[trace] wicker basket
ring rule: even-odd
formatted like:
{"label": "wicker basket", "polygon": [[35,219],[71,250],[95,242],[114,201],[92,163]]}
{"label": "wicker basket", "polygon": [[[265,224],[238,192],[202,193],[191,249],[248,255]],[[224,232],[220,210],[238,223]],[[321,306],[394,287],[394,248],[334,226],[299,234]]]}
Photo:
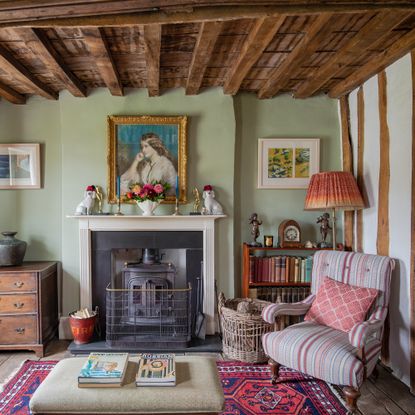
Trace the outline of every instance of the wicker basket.
{"label": "wicker basket", "polygon": [[[228,358],[251,363],[258,363],[266,361],[267,358],[262,347],[261,338],[263,334],[273,330],[275,325],[264,322],[261,316],[262,309],[271,303],[265,301],[249,299],[232,299],[226,300],[224,293],[219,293],[218,306],[223,338],[222,339],[224,355]],[[244,312],[239,311],[243,308],[245,308]]]}

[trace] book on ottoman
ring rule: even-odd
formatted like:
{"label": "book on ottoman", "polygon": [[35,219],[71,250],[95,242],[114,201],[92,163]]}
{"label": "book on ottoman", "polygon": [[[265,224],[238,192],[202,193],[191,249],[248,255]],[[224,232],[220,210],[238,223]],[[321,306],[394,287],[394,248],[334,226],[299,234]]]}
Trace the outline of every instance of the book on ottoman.
{"label": "book on ottoman", "polygon": [[174,354],[142,354],[139,360],[139,365],[136,377],[136,386],[176,386],[175,359]]}
{"label": "book on ottoman", "polygon": [[120,387],[125,376],[129,353],[90,353],[78,376],[78,387]]}

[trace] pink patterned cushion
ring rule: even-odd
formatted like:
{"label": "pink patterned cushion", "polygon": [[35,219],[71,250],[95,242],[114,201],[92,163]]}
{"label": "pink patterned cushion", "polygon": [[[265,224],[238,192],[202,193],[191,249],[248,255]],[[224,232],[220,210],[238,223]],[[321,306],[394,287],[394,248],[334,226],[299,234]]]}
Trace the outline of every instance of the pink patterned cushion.
{"label": "pink patterned cushion", "polygon": [[337,329],[345,332],[349,332],[355,324],[363,322],[366,314],[378,294],[378,290],[371,288],[360,287],[347,284],[325,277],[317,293],[316,298],[304,319],[310,321]]}

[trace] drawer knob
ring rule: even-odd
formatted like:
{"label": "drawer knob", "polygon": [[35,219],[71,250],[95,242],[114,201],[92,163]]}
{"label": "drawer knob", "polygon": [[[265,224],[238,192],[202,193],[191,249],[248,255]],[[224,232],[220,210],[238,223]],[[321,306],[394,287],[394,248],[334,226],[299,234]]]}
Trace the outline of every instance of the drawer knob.
{"label": "drawer knob", "polygon": [[21,288],[24,284],[24,282],[22,281],[17,281],[13,284],[18,288]]}
{"label": "drawer knob", "polygon": [[25,330],[25,328],[16,328],[15,331],[19,334],[24,334]]}
{"label": "drawer knob", "polygon": [[14,306],[18,309],[19,309],[23,308],[24,304],[23,302],[16,302],[18,303],[14,303]]}

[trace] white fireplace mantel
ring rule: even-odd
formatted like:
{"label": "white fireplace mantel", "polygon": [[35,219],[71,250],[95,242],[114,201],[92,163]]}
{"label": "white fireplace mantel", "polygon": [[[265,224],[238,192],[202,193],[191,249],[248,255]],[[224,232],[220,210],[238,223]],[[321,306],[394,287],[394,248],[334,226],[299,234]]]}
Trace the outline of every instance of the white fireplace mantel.
{"label": "white fireplace mantel", "polygon": [[79,226],[79,239],[80,247],[79,251],[80,263],[80,306],[92,308],[92,283],[91,260],[91,232],[96,231],[203,231],[204,286],[203,308],[207,321],[207,334],[215,334],[214,307],[215,291],[214,287],[215,275],[215,248],[214,221],[227,215],[211,215],[149,216],[128,215],[123,216],[107,215],[82,215],[78,216],[66,216],[78,220]]}

